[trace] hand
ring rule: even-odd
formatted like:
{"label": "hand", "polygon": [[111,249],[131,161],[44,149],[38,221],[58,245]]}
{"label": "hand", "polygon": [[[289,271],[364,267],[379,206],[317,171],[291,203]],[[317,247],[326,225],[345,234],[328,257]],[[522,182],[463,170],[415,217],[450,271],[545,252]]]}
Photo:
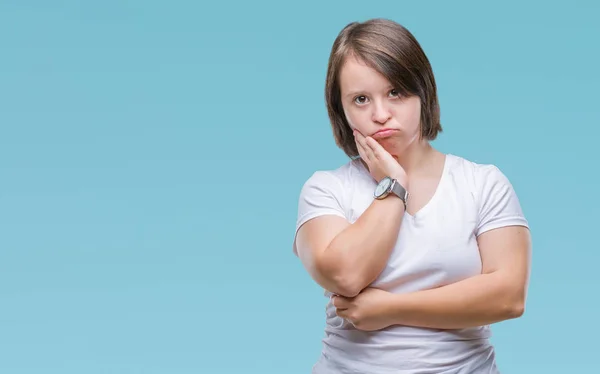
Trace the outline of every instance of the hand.
{"label": "hand", "polygon": [[374,288],[366,288],[353,298],[349,298],[337,295],[333,296],[333,304],[336,308],[336,314],[350,322],[359,330],[370,331],[380,330],[393,324],[390,303],[393,294],[389,292]]}
{"label": "hand", "polygon": [[407,184],[408,180],[405,170],[402,167],[377,141],[370,137],[364,137],[361,133],[356,130],[354,130],[355,139],[360,157],[366,162],[370,173],[376,182],[380,182],[384,177],[388,176],[397,180],[404,188],[408,188]]}

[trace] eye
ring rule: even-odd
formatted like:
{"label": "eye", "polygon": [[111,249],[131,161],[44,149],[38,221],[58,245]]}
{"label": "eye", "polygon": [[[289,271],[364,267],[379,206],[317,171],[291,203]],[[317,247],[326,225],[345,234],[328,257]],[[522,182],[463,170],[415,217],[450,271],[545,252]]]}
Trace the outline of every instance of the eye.
{"label": "eye", "polygon": [[355,97],[354,101],[355,103],[360,105],[365,104],[367,100],[366,96],[363,95]]}
{"label": "eye", "polygon": [[390,92],[390,96],[396,97],[400,97],[400,93],[396,89],[392,89]]}

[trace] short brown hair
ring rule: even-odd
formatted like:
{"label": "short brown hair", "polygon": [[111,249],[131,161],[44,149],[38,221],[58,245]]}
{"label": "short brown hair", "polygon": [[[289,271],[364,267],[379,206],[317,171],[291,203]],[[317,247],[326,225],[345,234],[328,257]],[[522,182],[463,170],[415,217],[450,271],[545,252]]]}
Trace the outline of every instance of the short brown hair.
{"label": "short brown hair", "polygon": [[329,58],[325,91],[327,108],[336,143],[350,158],[356,157],[358,152],[353,135],[344,113],[341,100],[339,76],[341,68],[348,57],[354,56],[386,77],[399,92],[406,96],[418,96],[421,101],[421,137],[433,141],[442,130],[440,122],[440,112],[434,75],[429,61],[417,40],[405,27],[391,20],[378,18],[369,20],[362,23],[353,22],[344,27],[335,40]]}

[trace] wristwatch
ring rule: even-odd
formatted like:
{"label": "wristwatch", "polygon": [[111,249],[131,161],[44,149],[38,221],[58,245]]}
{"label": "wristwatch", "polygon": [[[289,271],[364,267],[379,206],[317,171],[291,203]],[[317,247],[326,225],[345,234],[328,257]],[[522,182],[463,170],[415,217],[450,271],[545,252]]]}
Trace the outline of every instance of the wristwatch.
{"label": "wristwatch", "polygon": [[386,197],[391,193],[393,193],[397,196],[403,201],[406,209],[408,197],[408,192],[397,180],[390,177],[384,177],[378,184],[374,192],[374,197],[377,199],[382,199]]}

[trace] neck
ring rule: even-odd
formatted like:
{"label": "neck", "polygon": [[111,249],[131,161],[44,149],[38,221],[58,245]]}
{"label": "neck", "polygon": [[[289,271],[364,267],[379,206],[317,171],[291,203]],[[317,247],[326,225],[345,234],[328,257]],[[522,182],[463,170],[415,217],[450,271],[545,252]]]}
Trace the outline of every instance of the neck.
{"label": "neck", "polygon": [[417,173],[421,169],[430,162],[437,152],[426,140],[414,141],[402,154],[392,154],[392,155],[409,175]]}

